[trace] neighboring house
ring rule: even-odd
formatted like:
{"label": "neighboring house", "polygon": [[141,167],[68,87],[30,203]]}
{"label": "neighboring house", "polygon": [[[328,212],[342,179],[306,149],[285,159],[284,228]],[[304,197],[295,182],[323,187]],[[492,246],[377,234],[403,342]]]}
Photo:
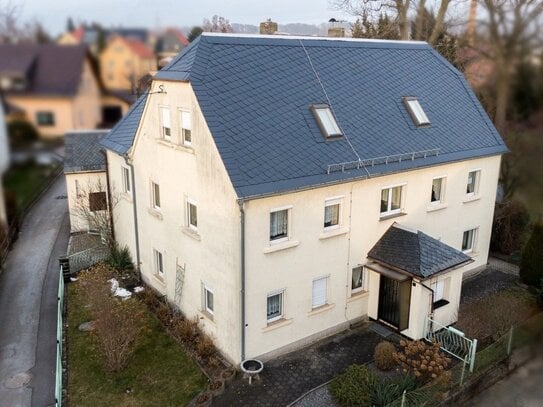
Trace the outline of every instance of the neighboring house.
{"label": "neighboring house", "polygon": [[135,91],[139,86],[139,82],[141,78],[157,69],[157,64],[156,57],[152,48],[140,41],[126,38],[119,36],[114,36],[109,40],[107,45],[100,55],[101,76],[104,86],[109,90],[120,90]]}
{"label": "neighboring house", "polygon": [[101,228],[109,226],[102,224],[110,218],[103,212],[107,210],[108,194],[105,157],[99,143],[106,133],[105,131],[94,131],[90,132],[74,132],[65,134],[65,150],[64,169],[70,216],[71,233],[84,231],[99,232]]}
{"label": "neighboring house", "polygon": [[161,62],[165,60],[169,62],[169,59],[173,58],[189,44],[188,39],[184,36],[182,32],[177,29],[173,28],[168,28],[161,33],[157,36],[155,48],[157,55],[159,61]]}
{"label": "neighboring house", "polygon": [[486,266],[501,155],[508,150],[461,74],[426,43],[280,36],[250,36],[204,33],[153,78],[150,94],[142,96],[123,119],[100,141],[107,150],[108,183],[122,195],[113,212],[116,241],[129,247],[145,281],[191,318],[196,316],[224,355],[235,364],[248,357],[271,358],[371,317],[411,338],[422,338],[427,316],[446,326],[456,321],[463,275]]}
{"label": "neighboring house", "polygon": [[8,141],[6,123],[4,115],[4,102],[2,97],[0,93],[0,227],[6,225],[8,220],[6,210],[3,187],[3,176],[7,169],[9,168],[10,162],[9,146]]}
{"label": "neighboring house", "polygon": [[61,46],[54,44],[1,44],[0,49],[0,87],[9,105],[24,114],[16,113],[17,118],[23,117],[34,125],[42,136],[47,138],[62,137],[68,130],[93,129],[101,122],[101,94],[100,85],[85,46]]}

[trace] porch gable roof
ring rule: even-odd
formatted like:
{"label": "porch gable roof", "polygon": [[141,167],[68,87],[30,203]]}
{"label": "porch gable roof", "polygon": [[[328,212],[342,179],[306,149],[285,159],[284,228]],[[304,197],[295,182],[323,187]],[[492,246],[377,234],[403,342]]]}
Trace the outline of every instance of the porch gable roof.
{"label": "porch gable roof", "polygon": [[426,279],[440,272],[468,263],[472,261],[471,257],[460,251],[420,231],[410,231],[394,223],[384,234],[368,253],[368,258],[393,268],[402,270],[414,276]]}

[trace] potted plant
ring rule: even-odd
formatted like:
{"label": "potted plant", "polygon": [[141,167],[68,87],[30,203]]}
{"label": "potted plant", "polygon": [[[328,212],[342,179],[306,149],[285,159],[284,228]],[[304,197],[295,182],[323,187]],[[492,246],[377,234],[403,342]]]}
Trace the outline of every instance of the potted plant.
{"label": "potted plant", "polygon": [[197,396],[195,401],[195,405],[201,407],[206,407],[211,405],[213,397],[212,394],[206,391]]}
{"label": "potted plant", "polygon": [[213,397],[221,395],[224,391],[225,387],[225,382],[222,380],[216,380],[211,382],[208,386],[209,393],[210,392],[213,396]]}

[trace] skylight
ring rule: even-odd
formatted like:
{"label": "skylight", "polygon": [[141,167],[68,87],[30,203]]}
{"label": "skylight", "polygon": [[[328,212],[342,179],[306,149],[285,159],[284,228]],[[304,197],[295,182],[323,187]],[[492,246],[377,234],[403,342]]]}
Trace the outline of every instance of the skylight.
{"label": "skylight", "polygon": [[318,105],[312,105],[310,108],[316,120],[319,127],[325,138],[330,138],[339,137],[343,135],[331,110],[328,104],[320,104]]}
{"label": "skylight", "polygon": [[404,102],[416,126],[420,127],[421,126],[426,126],[430,125],[430,121],[427,116],[420,104],[417,98],[409,97],[404,98]]}

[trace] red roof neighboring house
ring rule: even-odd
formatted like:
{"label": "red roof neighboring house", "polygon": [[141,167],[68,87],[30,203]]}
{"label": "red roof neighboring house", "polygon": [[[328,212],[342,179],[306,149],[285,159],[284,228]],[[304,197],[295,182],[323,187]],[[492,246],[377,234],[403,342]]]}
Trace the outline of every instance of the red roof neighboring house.
{"label": "red roof neighboring house", "polygon": [[128,47],[130,47],[132,51],[142,58],[155,58],[155,55],[153,50],[145,44],[142,42],[137,40],[120,37],[125,42]]}

